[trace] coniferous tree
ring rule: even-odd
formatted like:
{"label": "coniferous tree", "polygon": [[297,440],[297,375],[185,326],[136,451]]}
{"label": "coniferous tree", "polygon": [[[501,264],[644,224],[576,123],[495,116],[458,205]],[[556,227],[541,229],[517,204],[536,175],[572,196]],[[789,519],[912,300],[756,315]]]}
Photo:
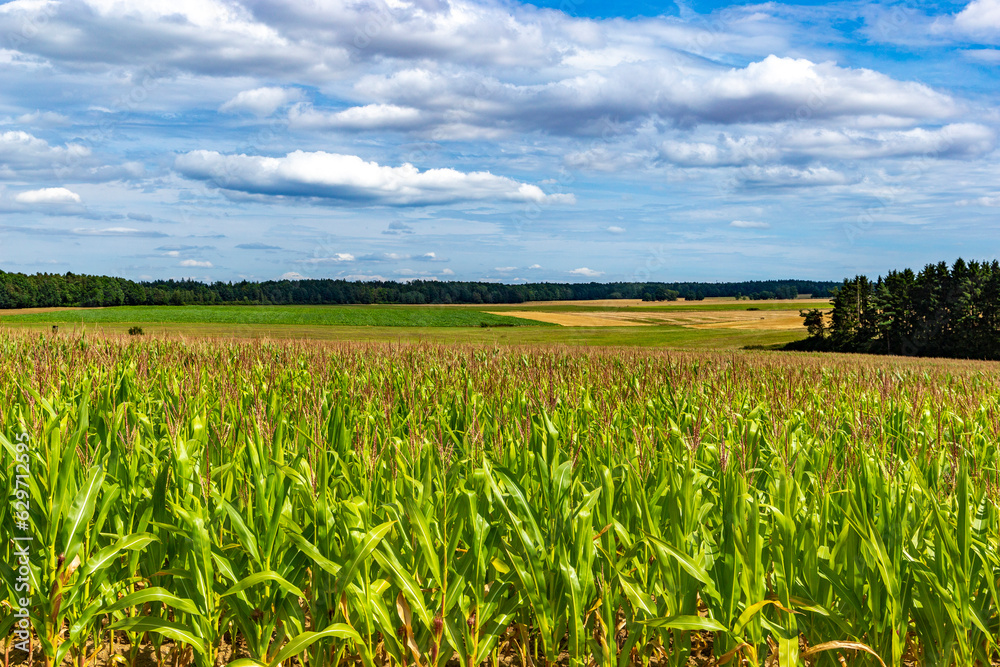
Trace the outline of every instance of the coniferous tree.
{"label": "coniferous tree", "polygon": [[917,356],[937,356],[988,359],[1000,359],[1000,263],[969,262],[959,259],[950,268],[943,262],[926,266],[916,275],[911,270],[894,271],[872,283],[863,275],[845,281],[835,292],[830,330],[832,349],[856,352],[871,352]]}

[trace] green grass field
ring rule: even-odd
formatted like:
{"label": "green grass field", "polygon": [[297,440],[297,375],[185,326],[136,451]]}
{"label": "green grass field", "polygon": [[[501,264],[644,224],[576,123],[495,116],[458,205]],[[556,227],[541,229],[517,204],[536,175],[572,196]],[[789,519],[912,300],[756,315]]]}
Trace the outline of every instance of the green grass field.
{"label": "green grass field", "polygon": [[[142,324],[145,335],[220,339],[224,338],[293,340],[425,343],[437,344],[525,345],[662,347],[705,350],[774,347],[805,337],[805,332],[723,329],[697,329],[675,326],[625,327],[564,327],[553,325],[506,327],[462,327],[344,326],[180,323]],[[76,331],[125,335],[128,324],[99,323],[62,325],[61,332],[70,334]],[[8,326],[0,319],[0,330],[30,330],[45,334],[49,329],[50,323],[17,324]]]}
{"label": "green grass field", "polygon": [[417,307],[376,305],[368,306],[227,306],[146,306],[64,310],[51,312],[4,315],[0,311],[0,324],[31,323],[40,324],[139,324],[162,323],[258,325],[415,327],[479,327],[484,323],[488,325],[533,326],[550,326],[543,323],[517,318],[498,316],[476,310],[435,307]]}
{"label": "green grass field", "polygon": [[[524,304],[513,306],[486,305],[482,306],[165,306],[76,309],[42,312],[0,312],[0,328],[45,331],[58,324],[63,332],[84,331],[107,334],[125,334],[132,325],[141,325],[145,334],[210,338],[396,342],[422,342],[440,344],[611,346],[658,347],[697,349],[737,349],[747,347],[776,347],[805,337],[805,330],[740,329],[706,329],[663,323],[646,326],[560,326],[526,319],[492,314],[485,311],[588,312],[619,312],[619,307],[557,304]],[[734,311],[747,309],[746,303],[715,302],[697,305],[630,307],[629,311],[644,312]],[[761,305],[762,310],[789,310],[793,304],[779,303]]]}

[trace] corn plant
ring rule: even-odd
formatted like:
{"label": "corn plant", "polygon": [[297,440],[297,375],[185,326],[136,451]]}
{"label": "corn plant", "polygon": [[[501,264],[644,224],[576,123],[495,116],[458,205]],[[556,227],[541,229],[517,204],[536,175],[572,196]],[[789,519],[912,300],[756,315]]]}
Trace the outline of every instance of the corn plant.
{"label": "corn plant", "polygon": [[[524,349],[174,340],[78,336],[36,338],[0,332],[0,491],[31,508],[23,527],[12,506],[1,508],[0,631],[11,633],[22,590],[28,588],[33,653],[46,665],[136,664],[144,650],[175,667],[347,666],[541,665],[726,664],[793,666],[855,664],[986,665],[998,659],[1000,555],[1000,398],[995,367],[980,363],[739,353]],[[30,534],[32,550],[21,581],[20,546],[10,536]]]}

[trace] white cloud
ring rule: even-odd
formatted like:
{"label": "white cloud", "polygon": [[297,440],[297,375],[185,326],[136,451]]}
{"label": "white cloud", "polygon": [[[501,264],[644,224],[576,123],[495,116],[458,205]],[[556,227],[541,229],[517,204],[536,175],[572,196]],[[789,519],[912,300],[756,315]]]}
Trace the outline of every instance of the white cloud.
{"label": "white cloud", "polygon": [[28,204],[40,204],[44,205],[51,204],[79,204],[81,200],[80,196],[76,193],[64,187],[54,187],[22,192],[15,196],[15,201],[19,203]]}
{"label": "white cloud", "polygon": [[361,281],[387,281],[391,278],[378,274],[350,274],[338,276],[344,280]]}
{"label": "white cloud", "polygon": [[5,175],[12,176],[17,172],[28,171],[34,172],[46,169],[52,169],[62,163],[85,158],[90,155],[90,150],[82,145],[72,144],[65,147],[52,147],[44,140],[22,131],[0,132],[0,177]]}
{"label": "white cloud", "polygon": [[984,36],[1000,35],[1000,0],[973,0],[960,12],[954,18],[954,25],[957,30],[971,35]]}
{"label": "white cloud", "polygon": [[714,167],[737,166],[753,163],[767,162],[776,159],[779,155],[778,147],[773,143],[761,137],[734,137],[723,135],[717,138],[718,143],[673,141],[667,141],[660,147],[660,156],[666,161],[684,167]]}
{"label": "white cloud", "polygon": [[177,157],[174,167],[187,178],[209,181],[225,190],[280,197],[309,198],[346,203],[394,205],[424,205],[486,200],[541,203],[575,203],[574,196],[561,194],[546,195],[538,186],[519,182],[487,172],[464,173],[450,168],[419,170],[411,164],[395,167],[383,166],[356,156],[322,152],[296,151],[280,158],[242,155],[223,155],[214,151],[197,150]]}
{"label": "white cloud", "polygon": [[[210,77],[243,77],[339,88],[337,97],[357,104],[345,110],[296,106],[289,112],[292,126],[349,130],[409,130],[442,140],[515,135],[529,129],[575,136],[634,131],[636,125],[664,121],[685,127],[702,123],[774,122],[804,115],[810,120],[885,115],[914,120],[953,118],[960,108],[951,97],[919,83],[902,81],[871,70],[778,55],[803,51],[790,46],[788,18],[770,4],[728,8],[726,18],[717,23],[667,17],[606,20],[576,18],[559,11],[490,0],[344,2],[331,0],[290,3],[269,0],[241,3],[224,0],[130,0],[67,0],[60,3],[17,0],[0,6],[0,34],[17,34],[22,25],[44,24],[45,29],[17,46],[26,54],[72,68],[100,70],[147,65]],[[247,110],[264,116],[297,99],[300,90],[269,86],[241,92],[220,107],[224,111]],[[954,19],[957,24],[992,22],[998,0],[976,0]],[[582,155],[599,167],[610,164],[599,155]],[[715,62],[750,62],[746,67],[720,67]],[[345,96],[344,82],[357,82]]]}
{"label": "white cloud", "polygon": [[190,259],[180,261],[179,266],[184,267],[192,268],[196,267],[201,268],[212,268],[213,264],[209,261],[202,261]]}
{"label": "white cloud", "polygon": [[420,110],[391,104],[373,104],[357,107],[353,107],[337,112],[326,112],[318,111],[309,105],[301,104],[292,108],[289,113],[289,122],[292,127],[311,129],[372,130],[401,130],[417,128],[423,121]]}
{"label": "white cloud", "polygon": [[23,180],[31,178],[50,179],[54,176],[63,181],[80,181],[95,182],[137,177],[143,173],[142,166],[134,162],[121,162],[117,164],[105,164],[86,146],[74,143],[54,147],[44,140],[24,131],[0,131],[0,180]]}
{"label": "white cloud", "polygon": [[304,276],[296,272],[286,272],[279,276],[277,280],[288,280],[292,281],[303,280],[306,278]]}
{"label": "white cloud", "polygon": [[301,92],[297,89],[289,89],[277,87],[263,87],[241,92],[220,107],[218,111],[228,113],[249,112],[262,117],[271,115],[279,108],[301,97]]}
{"label": "white cloud", "polygon": [[739,178],[744,184],[748,184],[767,187],[805,187],[843,185],[848,183],[852,180],[844,174],[826,167],[812,167],[803,169],[782,165],[761,167],[752,164],[739,170]]}
{"label": "white cloud", "polygon": [[161,238],[168,235],[155,231],[146,231],[125,227],[107,227],[105,228],[76,228],[72,230],[73,234],[84,236],[123,237],[157,238]]}
{"label": "white cloud", "polygon": [[614,225],[607,227],[606,231],[613,234],[623,234],[627,231],[625,228],[618,226]]}
{"label": "white cloud", "polygon": [[500,272],[510,272],[515,270],[519,267],[513,266],[506,266],[504,267],[494,267],[494,270]]}
{"label": "white cloud", "polygon": [[[386,74],[373,74],[360,78],[355,88],[357,94],[380,104],[422,111],[428,127],[438,126],[443,137],[451,127],[476,127],[507,134],[529,130],[541,130],[553,134],[607,135],[634,131],[636,125],[663,118],[683,127],[705,124],[772,123],[794,119],[819,120],[885,116],[916,121],[948,119],[957,115],[961,108],[951,97],[922,84],[897,80],[874,70],[841,67],[832,62],[813,62],[808,59],[770,56],[741,68],[720,69],[699,64],[661,60],[623,63],[612,69],[582,73],[556,69],[549,81],[525,83],[506,81],[468,71],[433,71],[427,68],[402,69]],[[575,159],[604,164],[608,162],[598,147],[575,155]]]}
{"label": "white cloud", "polygon": [[527,268],[530,270],[536,270],[544,268],[541,265],[537,264],[533,264]]}
{"label": "white cloud", "polygon": [[451,276],[455,275],[455,273],[452,269],[446,268],[441,271],[441,274],[447,276]]}
{"label": "white cloud", "polygon": [[604,272],[600,271],[593,270],[589,268],[585,267],[575,269],[571,270],[567,273],[574,275],[596,278],[604,274]]}
{"label": "white cloud", "polygon": [[965,57],[975,60],[991,64],[995,64],[1000,63],[1000,49],[969,49],[961,52]]}
{"label": "white cloud", "polygon": [[688,80],[683,94],[690,98],[686,105],[699,119],[720,122],[747,121],[776,121],[792,117],[821,118],[874,114],[883,114],[908,118],[946,118],[955,115],[958,110],[954,101],[948,96],[919,83],[897,81],[886,75],[869,69],[840,67],[832,62],[815,63],[803,58],[793,58],[770,55],[762,61],[751,63],[744,68],[734,68],[723,74],[698,81]]}
{"label": "white cloud", "polygon": [[956,202],[957,205],[961,206],[976,205],[988,207],[1000,207],[1000,195],[995,196],[984,196],[973,199],[964,199]]}
{"label": "white cloud", "polygon": [[642,168],[648,165],[652,156],[648,151],[633,150],[618,143],[618,144],[594,147],[584,151],[578,151],[567,154],[564,160],[567,167],[574,169],[584,169],[601,172],[612,173]]}
{"label": "white cloud", "polygon": [[24,25],[35,27],[30,38],[18,43],[18,50],[47,60],[96,69],[98,65],[140,67],[145,64],[203,74],[230,76],[233,72],[265,74],[289,73],[293,68],[325,79],[333,75],[329,68],[347,63],[345,46],[324,44],[314,35],[313,40],[289,39],[273,26],[256,18],[251,8],[223,0],[69,0],[62,2],[16,0],[0,6],[0,34],[21,36]]}
{"label": "white cloud", "polygon": [[715,143],[672,140],[662,143],[659,156],[666,161],[684,167],[724,167],[766,164],[785,161],[796,163],[814,160],[866,160],[888,158],[926,157],[943,158],[970,158],[987,154],[996,147],[996,132],[987,126],[971,123],[956,123],[933,129],[915,128],[903,130],[886,130],[810,127],[797,124],[777,124],[769,134],[746,136],[717,135]]}
{"label": "white cloud", "polygon": [[356,258],[353,254],[347,253],[337,253],[330,256],[317,257],[301,260],[301,263],[314,264],[323,264],[349,262],[353,262]]}
{"label": "white cloud", "polygon": [[732,227],[746,229],[769,229],[771,225],[765,222],[755,221],[734,220],[728,225]]}
{"label": "white cloud", "polygon": [[799,157],[824,157],[855,160],[920,156],[953,157],[961,158],[978,156],[992,151],[995,146],[996,132],[982,125],[970,123],[956,123],[933,129],[915,128],[910,130],[877,132],[815,128],[800,128],[785,135],[780,149],[786,156]]}
{"label": "white cloud", "polygon": [[68,125],[71,121],[67,116],[53,111],[43,111],[37,110],[31,113],[22,114],[15,119],[18,124],[31,125]]}

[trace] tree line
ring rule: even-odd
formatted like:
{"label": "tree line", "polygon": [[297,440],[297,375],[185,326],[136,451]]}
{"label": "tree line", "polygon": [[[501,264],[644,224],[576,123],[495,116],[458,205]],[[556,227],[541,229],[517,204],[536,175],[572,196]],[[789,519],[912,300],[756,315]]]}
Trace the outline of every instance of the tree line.
{"label": "tree line", "polygon": [[494,304],[553,300],[640,299],[651,301],[683,298],[696,300],[708,297],[792,298],[800,293],[826,297],[837,283],[789,280],[750,281],[722,283],[657,283],[643,282],[599,283],[552,283],[508,284],[458,281],[352,281],[328,279],[224,282],[209,283],[167,280],[137,282],[118,277],[43,273],[31,274],[0,272],[0,309],[65,306],[99,307],[129,305],[250,304],[288,305],[297,304]]}
{"label": "tree line", "polygon": [[927,356],[999,360],[1000,356],[1000,264],[995,259],[992,263],[958,260],[950,267],[945,263],[929,264],[916,275],[912,270],[894,271],[874,281],[862,275],[844,281],[834,292],[832,312],[828,314],[815,310],[801,313],[811,336],[792,348],[914,356]]}

